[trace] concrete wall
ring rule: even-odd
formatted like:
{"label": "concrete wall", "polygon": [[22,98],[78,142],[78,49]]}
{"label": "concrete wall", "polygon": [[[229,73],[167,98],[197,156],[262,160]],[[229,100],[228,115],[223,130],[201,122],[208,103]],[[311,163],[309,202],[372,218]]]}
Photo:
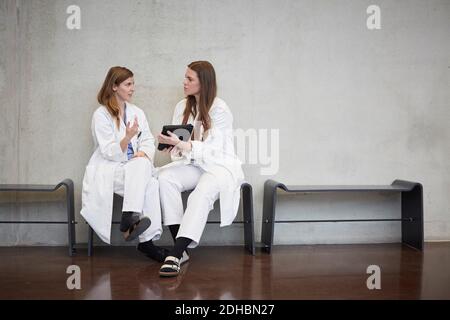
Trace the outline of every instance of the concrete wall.
{"label": "concrete wall", "polygon": [[[134,102],[146,112],[152,131],[156,135],[164,124],[170,121],[174,106],[183,96],[182,83],[186,65],[193,60],[210,60],[216,68],[220,95],[229,105],[234,113],[234,127],[255,135],[257,142],[272,141],[270,149],[273,172],[261,154],[252,162],[249,142],[244,147],[246,179],[254,186],[256,240],[260,239],[263,182],[270,177],[289,184],[389,184],[396,178],[421,182],[424,186],[425,240],[450,240],[450,214],[448,202],[450,191],[450,107],[450,40],[450,1],[292,1],[80,1],[0,0],[0,183],[55,183],[67,177],[74,179],[76,188],[77,240],[85,243],[87,227],[79,213],[81,202],[81,180],[93,146],[90,131],[91,116],[97,105],[95,97],[109,67],[122,64],[134,71],[137,85]],[[345,196],[332,194],[324,196],[282,196],[277,209],[280,218],[289,219],[317,217],[399,217],[399,197],[385,194],[349,194]],[[395,222],[364,224],[293,224],[276,226],[275,243],[329,243],[386,242],[399,240],[400,224]],[[1,219],[64,219],[64,193],[53,194],[0,193]],[[66,244],[66,227],[59,225],[24,225],[0,224],[0,245]],[[207,225],[202,244],[238,244],[242,242],[242,225],[236,225],[220,230],[217,225]],[[66,27],[67,7],[74,4],[81,8],[81,30],[70,30]],[[381,30],[368,30],[366,9],[373,3],[381,8]],[[115,226],[113,232],[114,244],[123,243]],[[155,163],[160,166],[169,160],[159,154]],[[167,231],[160,243],[169,244],[170,235]]]}

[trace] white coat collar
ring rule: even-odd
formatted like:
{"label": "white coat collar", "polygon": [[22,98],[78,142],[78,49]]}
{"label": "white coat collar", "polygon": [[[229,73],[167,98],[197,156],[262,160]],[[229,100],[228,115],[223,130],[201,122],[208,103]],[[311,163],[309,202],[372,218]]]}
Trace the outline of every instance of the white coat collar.
{"label": "white coat collar", "polygon": [[[125,106],[126,121],[129,122],[133,123],[135,114],[135,111],[132,104],[125,102]],[[126,126],[122,118],[120,122],[121,128],[122,126],[125,131],[126,127]]]}

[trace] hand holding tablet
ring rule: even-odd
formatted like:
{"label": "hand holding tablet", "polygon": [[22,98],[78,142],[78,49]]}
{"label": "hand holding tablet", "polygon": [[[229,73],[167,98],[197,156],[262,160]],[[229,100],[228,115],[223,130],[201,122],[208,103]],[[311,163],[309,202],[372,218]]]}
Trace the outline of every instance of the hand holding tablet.
{"label": "hand holding tablet", "polygon": [[171,132],[177,136],[180,141],[187,141],[190,139],[193,128],[194,127],[190,124],[186,125],[164,125],[161,133],[158,137],[159,144],[157,149],[161,151],[167,148],[172,148],[176,144],[174,140],[167,132]]}

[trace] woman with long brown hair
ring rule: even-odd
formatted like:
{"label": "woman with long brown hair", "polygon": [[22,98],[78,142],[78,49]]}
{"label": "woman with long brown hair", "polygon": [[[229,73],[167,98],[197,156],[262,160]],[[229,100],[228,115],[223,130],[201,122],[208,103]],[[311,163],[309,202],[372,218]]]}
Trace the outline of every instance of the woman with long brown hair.
{"label": "woman with long brown hair", "polygon": [[167,250],[155,246],[152,241],[160,238],[162,231],[158,181],[153,175],[154,169],[153,162],[155,150],[154,139],[150,131],[144,111],[130,103],[135,87],[133,73],[125,67],[115,66],[109,70],[98,94],[97,99],[100,105],[94,113],[92,118],[91,127],[95,150],[87,165],[83,181],[81,214],[103,241],[110,244],[111,225],[114,193],[123,197],[123,204],[120,228],[126,241],[131,241],[139,237],[138,250],[157,261],[163,261],[167,254]]}
{"label": "woman with long brown hair", "polygon": [[[189,64],[185,74],[184,87],[185,98],[176,105],[173,117],[172,124],[190,124],[194,126],[193,133],[189,141],[180,141],[177,135],[169,132],[169,135],[160,134],[158,138],[159,142],[173,146],[163,151],[170,152],[173,161],[167,165],[159,169],[158,176],[160,188],[160,196],[164,225],[168,225],[175,243],[160,270],[160,276],[178,276],[181,264],[189,259],[186,249],[195,247],[199,244],[208,216],[216,200],[220,198],[221,227],[231,224],[237,213],[240,197],[240,186],[244,179],[241,163],[235,154],[233,138],[233,116],[227,104],[221,99],[216,96],[217,89],[215,72],[213,66],[208,61],[196,61]],[[193,189],[184,212],[182,203],[181,192]]]}

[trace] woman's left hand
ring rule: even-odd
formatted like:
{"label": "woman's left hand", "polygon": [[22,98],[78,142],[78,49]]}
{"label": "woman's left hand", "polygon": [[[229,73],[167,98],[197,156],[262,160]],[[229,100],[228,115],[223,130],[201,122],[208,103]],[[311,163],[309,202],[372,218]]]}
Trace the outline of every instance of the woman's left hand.
{"label": "woman's left hand", "polygon": [[168,132],[169,136],[168,136],[161,134],[158,135],[158,140],[160,143],[167,144],[175,146],[179,149],[186,151],[190,151],[192,150],[192,146],[190,142],[185,142],[180,140],[177,135],[169,131]]}
{"label": "woman's left hand", "polygon": [[158,136],[158,139],[159,143],[173,145],[173,146],[177,145],[180,141],[177,135],[169,131],[168,130],[168,135],[164,135],[160,133]]}

